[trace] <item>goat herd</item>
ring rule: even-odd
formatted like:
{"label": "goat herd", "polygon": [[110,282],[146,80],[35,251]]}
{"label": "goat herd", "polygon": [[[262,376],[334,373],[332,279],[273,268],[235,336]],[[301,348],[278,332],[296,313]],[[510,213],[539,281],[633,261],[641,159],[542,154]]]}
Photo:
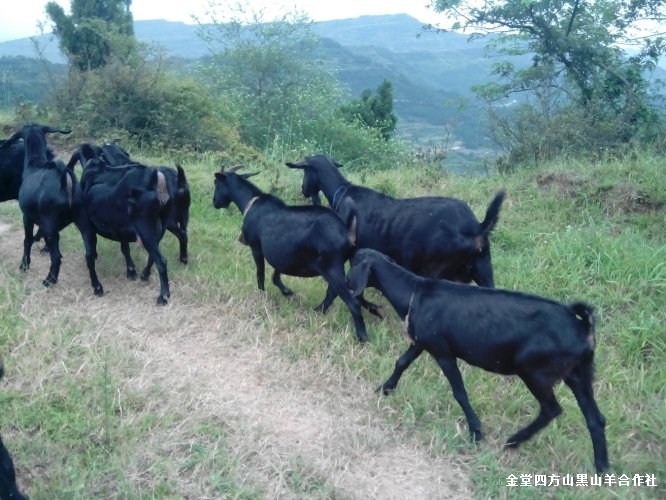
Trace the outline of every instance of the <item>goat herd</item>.
{"label": "goat herd", "polygon": [[[540,404],[540,412],[534,421],[510,437],[505,446],[518,447],[562,412],[552,389],[562,379],[571,389],[584,416],[592,440],[596,470],[608,470],[605,421],[593,397],[594,309],[583,302],[563,303],[518,292],[494,289],[489,237],[498,219],[505,192],[499,191],[489,205],[483,222],[479,222],[465,201],[443,197],[397,199],[349,182],[339,171],[342,166],[326,155],[314,155],[286,166],[303,171],[302,195],[312,199],[312,206],[289,206],[277,197],[263,192],[247,179],[255,173],[238,173],[238,167],[215,173],[213,206],[224,209],[233,202],[244,215],[239,241],[250,247],[255,262],[258,287],[264,290],[265,260],[274,268],[272,281],[287,298],[294,293],[283,283],[281,275],[324,278],[328,285],[325,297],[316,310],[325,313],[338,295],[346,304],[353,319],[358,340],[364,343],[368,338],[361,308],[381,317],[383,309],[362,297],[367,286],[377,288],[404,322],[409,348],[397,361],[393,373],[380,388],[385,395],[394,390],[402,374],[424,350],[436,360],[464,412],[472,439],[482,440],[480,421],[470,404],[457,363],[458,358],[490,372],[519,376]],[[148,262],[140,277],[147,280],[154,262],[161,280],[157,304],[166,304],[170,296],[166,262],[158,246],[167,228],[180,240],[180,262],[188,263],[187,227],[191,196],[183,168],[149,167],[131,160],[127,152],[114,143],[101,146],[83,144],[75,150],[68,164],[56,159],[47,145],[46,134],[70,132],[30,123],[0,143],[0,201],[17,199],[23,215],[24,247],[20,268],[28,270],[32,244],[43,237],[51,262],[44,286],[57,283],[62,256],[59,249],[59,232],[73,221],[82,236],[91,283],[95,296],[104,293],[95,269],[97,234],[120,243],[129,279],[137,276],[128,243],[140,240],[148,253]],[[11,459],[0,439],[0,498],[22,498],[16,487]],[[77,161],[84,167],[79,183],[73,170]],[[327,198],[330,208],[321,207],[320,192]],[[345,277],[345,262],[350,261],[350,270]]]}

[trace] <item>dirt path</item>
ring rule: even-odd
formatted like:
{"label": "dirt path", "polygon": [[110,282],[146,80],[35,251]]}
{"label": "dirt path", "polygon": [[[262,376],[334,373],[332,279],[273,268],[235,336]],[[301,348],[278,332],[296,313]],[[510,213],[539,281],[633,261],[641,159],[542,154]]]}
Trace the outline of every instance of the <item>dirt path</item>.
{"label": "dirt path", "polygon": [[[121,269],[100,271],[100,277],[108,292],[103,299],[93,297],[82,256],[65,255],[59,284],[51,290],[42,290],[41,281],[48,269],[48,258],[33,251],[33,265],[26,277],[28,290],[21,312],[31,329],[45,328],[49,321],[47,314],[80,318],[90,326],[91,343],[102,336],[113,349],[128,349],[134,368],[124,378],[125,385],[117,389],[119,399],[130,392],[148,393],[156,387],[167,388],[154,406],[164,413],[176,408],[185,418],[166,435],[156,435],[145,447],[144,454],[153,453],[152,448],[176,450],[187,446],[190,423],[210,421],[224,425],[227,451],[238,463],[238,482],[261,487],[267,498],[302,498],[293,485],[295,471],[321,486],[308,496],[322,498],[434,499],[471,497],[471,488],[463,467],[432,456],[426,447],[385,422],[375,404],[377,400],[371,386],[321,359],[289,361],[273,343],[280,342],[264,315],[263,298],[258,294],[244,303],[232,298],[217,304],[200,304],[189,298],[188,290],[198,284],[173,281],[172,295],[179,298],[162,309],[153,304],[158,291],[154,277],[149,284],[127,282]],[[0,263],[9,270],[19,265],[23,238],[19,226],[0,219]],[[184,477],[179,481],[180,494],[188,498],[204,498],[197,482]],[[139,263],[146,258],[133,249]],[[122,345],[114,345],[112,339],[122,339]]]}

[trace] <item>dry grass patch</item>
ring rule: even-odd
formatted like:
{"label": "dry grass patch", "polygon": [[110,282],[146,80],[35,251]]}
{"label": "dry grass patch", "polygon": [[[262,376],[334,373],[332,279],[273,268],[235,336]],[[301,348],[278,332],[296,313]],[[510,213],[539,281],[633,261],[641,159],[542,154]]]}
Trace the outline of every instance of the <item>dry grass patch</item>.
{"label": "dry grass patch", "polygon": [[[91,478],[79,492],[81,496],[115,496],[120,491],[164,497],[213,498],[228,497],[299,498],[444,498],[472,496],[464,467],[433,455],[417,439],[403,434],[399,428],[386,423],[374,405],[377,396],[362,379],[321,358],[289,360],[280,349],[285,330],[270,318],[275,306],[265,294],[257,293],[244,300],[222,294],[215,303],[201,303],[192,298],[203,295],[196,281],[187,281],[172,272],[172,299],[168,307],[155,307],[154,277],[149,284],[125,280],[123,269],[100,269],[100,277],[108,293],[102,298],[93,297],[83,256],[69,253],[63,261],[60,283],[48,291],[40,285],[49,259],[35,254],[32,267],[23,278],[26,289],[20,312],[26,328],[10,355],[14,369],[9,388],[28,399],[52,401],[59,382],[85,386],[94,379],[93,391],[81,393],[96,419],[82,432],[88,440],[69,453],[84,453],[87,445],[107,448],[110,471]],[[60,467],[55,451],[40,469],[31,455],[20,460],[18,474],[27,490],[48,491],[49,470]],[[8,273],[19,262],[22,246],[20,230],[15,226],[3,233],[0,254]],[[34,440],[37,448],[60,439],[59,428],[45,430],[18,421],[15,440]],[[302,326],[295,326],[288,335],[313,335]],[[61,394],[62,405],[67,406],[67,394]],[[117,485],[121,470],[125,486]]]}

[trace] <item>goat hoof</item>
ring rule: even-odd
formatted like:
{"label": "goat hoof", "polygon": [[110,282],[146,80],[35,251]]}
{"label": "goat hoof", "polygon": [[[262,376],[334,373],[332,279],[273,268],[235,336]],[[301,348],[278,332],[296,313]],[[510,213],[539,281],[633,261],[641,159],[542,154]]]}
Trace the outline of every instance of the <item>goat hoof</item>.
{"label": "goat hoof", "polygon": [[142,273],[140,277],[141,280],[144,281],[148,281],[150,276],[150,274]]}
{"label": "goat hoof", "polygon": [[188,257],[186,256],[187,257],[182,257],[180,258],[180,262],[185,265],[189,264],[188,263]]}
{"label": "goat hoof", "polygon": [[328,308],[325,307],[324,304],[321,304],[313,308],[314,312],[324,314],[326,313]]}
{"label": "goat hoof", "polygon": [[167,305],[168,303],[168,302],[167,298],[161,295],[157,298],[157,305]]}
{"label": "goat hoof", "polygon": [[384,396],[387,396],[393,393],[396,387],[384,384],[382,387],[381,385],[379,389],[381,389]]}
{"label": "goat hoof", "polygon": [[604,462],[606,463],[595,463],[595,467],[598,474],[601,474],[605,472],[609,469],[609,465],[608,462]]}
{"label": "goat hoof", "polygon": [[516,441],[510,441],[512,440],[505,442],[505,448],[514,449],[518,448],[518,447],[520,443]]}
{"label": "goat hoof", "polygon": [[28,270],[29,270],[29,264],[23,263],[21,263],[19,267],[20,270],[24,272]]}
{"label": "goat hoof", "polygon": [[136,271],[132,269],[127,271],[127,278],[133,281],[135,281],[136,280],[138,275],[137,275]]}
{"label": "goat hoof", "polygon": [[40,253],[43,254],[49,253],[49,250],[47,246],[43,246],[45,247],[41,248]]}
{"label": "goat hoof", "polygon": [[57,280],[53,280],[49,278],[42,280],[42,285],[47,288],[55,284]]}
{"label": "goat hoof", "polygon": [[104,295],[104,291],[101,285],[97,287],[94,287],[94,295],[100,297]]}
{"label": "goat hoof", "polygon": [[475,431],[470,431],[472,442],[479,442],[484,440],[484,437],[481,431],[477,430],[473,430]]}

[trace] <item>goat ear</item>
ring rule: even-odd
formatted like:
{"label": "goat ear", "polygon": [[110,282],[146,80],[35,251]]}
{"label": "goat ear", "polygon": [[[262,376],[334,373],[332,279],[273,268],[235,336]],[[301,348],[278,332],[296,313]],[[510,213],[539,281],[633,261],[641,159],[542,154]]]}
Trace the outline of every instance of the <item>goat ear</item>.
{"label": "goat ear", "polygon": [[346,279],[348,288],[350,289],[350,293],[355,297],[361,295],[367,286],[370,270],[370,264],[364,260],[359,263],[351,267]]}
{"label": "goat ear", "polygon": [[294,163],[288,162],[284,164],[289,168],[304,169],[307,165],[308,164],[304,162]]}
{"label": "goat ear", "polygon": [[216,175],[215,176],[216,180],[221,181],[225,180],[226,178],[226,174],[222,172],[218,172],[214,174]]}
{"label": "goat ear", "polygon": [[251,173],[245,173],[240,175],[241,178],[247,179],[254,176],[259,174],[261,172],[255,172]]}

